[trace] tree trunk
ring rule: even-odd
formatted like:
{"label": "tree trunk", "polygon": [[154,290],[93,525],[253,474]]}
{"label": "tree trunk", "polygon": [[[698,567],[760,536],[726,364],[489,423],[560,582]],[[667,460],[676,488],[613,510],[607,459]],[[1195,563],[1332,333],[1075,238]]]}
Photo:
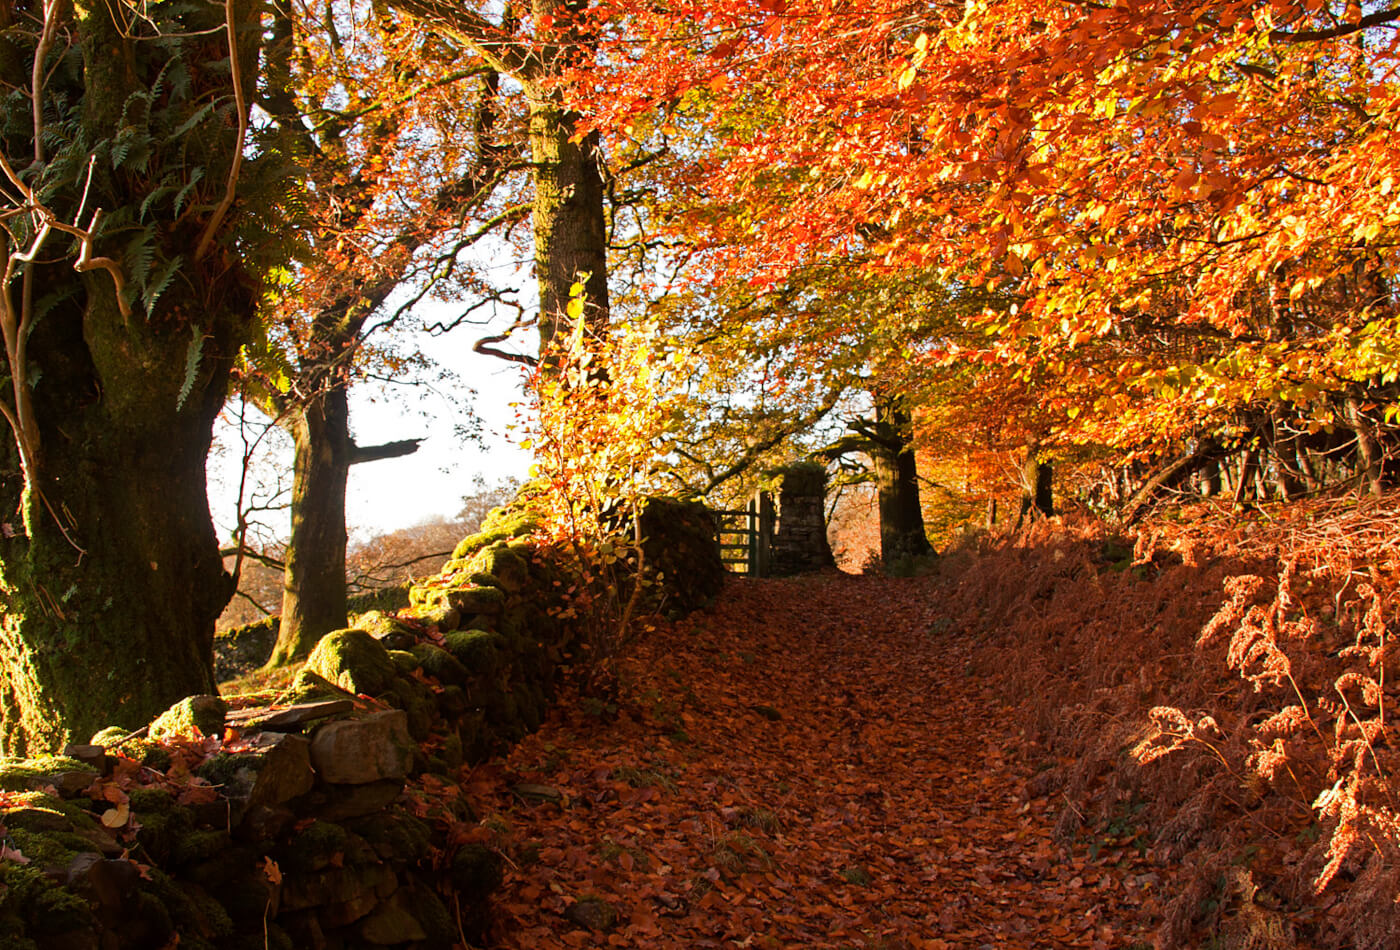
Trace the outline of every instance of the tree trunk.
{"label": "tree trunk", "polygon": [[530,115],[528,135],[533,165],[533,223],[534,257],[540,305],[539,327],[542,345],[550,343],[559,333],[577,326],[567,312],[574,283],[582,282],[583,329],[605,328],[609,315],[607,256],[608,243],[602,178],[599,165],[599,136],[593,132],[574,142],[578,114],[566,108],[561,85],[570,69],[595,55],[595,39],[589,35],[587,22],[590,0],[531,0],[533,33],[519,35],[520,22],[508,2],[498,23],[468,6],[440,0],[391,0],[392,5],[421,19],[475,49],[495,69],[514,78],[524,88]]}
{"label": "tree trunk", "polygon": [[[29,301],[47,297],[47,309],[23,335],[28,353],[8,352],[8,373],[28,383],[6,388],[32,404],[31,423],[22,433],[32,462],[27,482],[13,442],[0,477],[0,753],[21,755],[52,751],[110,724],[137,728],[184,695],[211,692],[213,623],[233,590],[219,555],[206,497],[205,460],[235,354],[256,309],[256,292],[234,253],[217,244],[228,223],[218,215],[174,213],[174,194],[154,193],[154,183],[202,166],[206,185],[188,195],[188,208],[214,209],[223,198],[236,140],[222,6],[152,10],[151,20],[117,24],[113,6],[79,0],[59,34],[67,37],[50,56],[41,101],[68,122],[48,125],[44,150],[23,138],[31,106],[4,105],[5,155],[84,168],[89,149],[103,148],[87,189],[87,215],[96,206],[124,222],[110,243],[96,238],[91,257],[144,258],[151,274],[167,266],[173,277],[156,296],[142,276],[119,263],[75,274],[76,243],[68,236],[50,238],[36,264],[23,264],[15,281],[3,287],[11,314],[28,313]],[[118,133],[139,144],[147,133],[157,142],[208,103],[226,100],[230,108],[190,125],[170,166],[158,148],[140,169],[123,164],[122,153],[105,151]],[[239,15],[246,96],[256,78],[257,9],[248,4]],[[56,179],[45,196],[57,221],[76,221],[84,184],[64,189]],[[149,95],[148,124],[133,126],[124,111],[132,95]],[[186,79],[172,90],[167,77],[173,59]],[[142,233],[136,223],[147,216],[163,224]],[[170,37],[158,44],[141,36],[155,29]],[[127,305],[114,292],[118,276],[127,286]],[[9,405],[6,411],[21,416],[30,406]],[[127,255],[120,241],[141,243]],[[34,36],[13,33],[16,45]]]}
{"label": "tree trunk", "polygon": [[1373,428],[1365,418],[1358,399],[1353,396],[1348,396],[1345,403],[1347,421],[1356,438],[1357,471],[1360,483],[1371,496],[1376,497],[1382,495],[1383,454],[1379,443],[1375,436]]}
{"label": "tree trunk", "polygon": [[898,560],[926,555],[932,551],[925,532],[917,477],[916,462],[911,439],[912,421],[908,412],[900,406],[877,399],[876,439],[871,442],[870,452],[874,464],[878,493],[882,561],[887,568]]}
{"label": "tree trunk", "polygon": [[347,624],[345,565],[347,534],[345,515],[345,496],[352,451],[349,429],[347,393],[343,386],[335,386],[284,417],[283,427],[292,435],[295,454],[290,538],[286,556],[281,617],[277,641],[267,667],[276,667],[308,654],[322,636]]}
{"label": "tree trunk", "polygon": [[1027,457],[1022,470],[1022,498],[1013,532],[1019,531],[1027,514],[1037,513],[1046,517],[1053,516],[1053,464],[1038,457],[1037,450],[1033,447],[1027,451]]}
{"label": "tree trunk", "polygon": [[584,330],[595,331],[608,325],[609,305],[606,234],[603,205],[603,187],[598,164],[598,136],[592,133],[579,142],[570,141],[578,115],[565,110],[551,97],[531,98],[530,133],[535,194],[533,209],[534,256],[540,303],[541,346],[548,345],[559,332],[574,329],[574,321],[566,314],[575,282],[583,282]]}

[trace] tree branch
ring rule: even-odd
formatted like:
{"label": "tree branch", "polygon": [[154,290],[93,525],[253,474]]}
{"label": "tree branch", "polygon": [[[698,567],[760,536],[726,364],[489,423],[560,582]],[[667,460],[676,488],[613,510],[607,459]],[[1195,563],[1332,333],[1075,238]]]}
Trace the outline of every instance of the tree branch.
{"label": "tree branch", "polygon": [[474,49],[495,68],[510,75],[524,85],[533,85],[540,71],[541,61],[526,47],[484,16],[457,3],[444,2],[440,0],[391,0],[392,6]]}
{"label": "tree branch", "polygon": [[372,461],[406,456],[415,453],[418,449],[424,438],[415,438],[365,447],[351,444],[349,464],[354,465]]}

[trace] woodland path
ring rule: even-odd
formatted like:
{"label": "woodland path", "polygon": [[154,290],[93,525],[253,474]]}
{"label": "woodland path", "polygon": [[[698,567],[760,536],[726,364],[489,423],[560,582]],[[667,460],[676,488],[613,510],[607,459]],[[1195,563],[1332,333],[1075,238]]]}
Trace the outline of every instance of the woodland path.
{"label": "woodland path", "polygon": [[830,574],[789,580],[733,580],[717,606],[647,634],[624,668],[618,708],[566,699],[546,724],[505,758],[477,768],[467,784],[489,842],[507,856],[506,883],[496,898],[494,946],[517,948],[587,947],[1074,948],[1151,946],[1135,911],[1153,902],[1155,878],[1120,841],[1086,842],[1066,850],[1051,838],[1056,809],[1067,802],[1027,796],[1027,783],[1043,755],[1023,738],[1013,697],[1000,690],[995,671],[979,671],[975,648],[941,616],[930,581]]}

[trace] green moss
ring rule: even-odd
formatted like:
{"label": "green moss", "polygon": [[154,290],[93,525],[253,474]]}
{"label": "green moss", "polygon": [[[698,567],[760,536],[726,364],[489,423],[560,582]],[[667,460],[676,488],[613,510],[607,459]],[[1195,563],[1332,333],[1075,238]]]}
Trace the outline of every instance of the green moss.
{"label": "green moss", "polygon": [[137,738],[128,741],[115,751],[157,771],[165,771],[170,768],[172,761],[168,750],[158,743],[147,739]]}
{"label": "green moss", "polygon": [[28,759],[0,759],[0,791],[28,791],[44,785],[54,784],[54,777],[67,772],[87,772],[97,776],[97,770],[76,760],[61,756],[42,756]]}
{"label": "green moss", "polygon": [[419,669],[421,665],[413,652],[400,650],[387,650],[399,673],[407,674]]}
{"label": "green moss", "polygon": [[416,864],[426,858],[432,850],[432,832],[425,823],[408,814],[400,812],[389,812],[356,821],[352,825],[353,830],[371,846],[380,860]]}
{"label": "green moss", "polygon": [[179,945],[182,949],[188,946],[198,946],[207,939],[217,939],[231,935],[234,929],[232,919],[222,905],[203,888],[188,882],[178,881],[156,868],[150,868],[145,873],[141,888],[149,896],[153,896],[166,910],[167,916],[181,935]]}
{"label": "green moss", "polygon": [[148,817],[155,814],[166,814],[177,808],[175,798],[169,790],[156,787],[137,787],[130,790],[128,794],[129,803],[133,811],[140,816]]}
{"label": "green moss", "polygon": [[408,606],[408,595],[409,585],[401,584],[362,592],[347,598],[347,610],[352,613],[386,611],[393,611]]}
{"label": "green moss", "polygon": [[0,918],[19,918],[29,935],[39,937],[55,935],[93,926],[91,913],[85,900],[57,885],[34,865],[18,865],[6,862],[0,866]]}
{"label": "green moss", "polygon": [[426,887],[419,887],[414,890],[411,905],[415,916],[427,936],[426,945],[432,947],[441,947],[457,945],[459,937],[456,922],[439,897]]}
{"label": "green moss", "polygon": [[521,507],[506,507],[493,510],[484,521],[480,531],[463,539],[453,550],[453,559],[467,559],[481,549],[498,542],[529,536],[537,529],[539,522],[533,513]]}
{"label": "green moss", "polygon": [[217,788],[234,784],[239,778],[238,773],[243,770],[258,771],[264,759],[256,755],[243,753],[218,753],[197,767],[196,774]]}
{"label": "green moss", "polygon": [[354,698],[354,694],[342,688],[314,671],[304,668],[298,672],[288,688],[277,697],[277,702],[281,704],[297,704],[332,699]]}
{"label": "green moss", "polygon": [[445,603],[420,604],[402,612],[403,616],[412,618],[428,627],[436,627],[440,633],[458,629],[461,622],[461,612]]}
{"label": "green moss", "polygon": [[505,607],[505,593],[497,587],[467,587],[441,592],[445,602],[465,616],[480,614],[497,614]]}
{"label": "green moss", "polygon": [[24,856],[30,860],[31,866],[45,869],[66,868],[76,855],[84,851],[94,850],[90,845],[76,849],[66,846],[66,843],[77,843],[71,836],[62,841],[57,833],[41,833],[19,828],[10,828],[9,834],[15,845]]}
{"label": "green moss", "polygon": [[278,850],[278,861],[283,870],[291,872],[312,873],[329,867],[337,854],[344,855],[350,843],[350,836],[343,826],[329,821],[314,820]]}
{"label": "green moss", "polygon": [[503,878],[500,856],[483,844],[472,843],[463,846],[453,857],[449,873],[450,880],[463,899],[468,902],[484,900],[501,885]]}
{"label": "green moss", "polygon": [[132,731],[119,726],[109,726],[94,734],[90,740],[90,744],[98,745],[111,750],[115,745]]}
{"label": "green moss", "polygon": [[357,694],[374,695],[388,687],[398,673],[397,667],[382,644],[363,630],[346,629],[329,633],[319,641],[308,658],[304,670],[312,672],[346,690]]}
{"label": "green moss", "polygon": [[354,628],[362,630],[368,633],[376,639],[381,639],[392,634],[397,634],[417,638],[417,632],[408,624],[379,610],[374,610],[352,617]]}
{"label": "green moss", "polygon": [[164,861],[184,837],[190,833],[193,823],[189,810],[177,804],[171,794],[164,789],[148,788],[134,788],[129,794],[130,805],[140,827],[137,833],[138,840],[152,858],[158,861]]}
{"label": "green moss", "polygon": [[503,651],[505,640],[500,634],[483,630],[469,630],[444,634],[444,645],[449,653],[460,662],[469,674],[489,674],[500,670],[503,664]]}
{"label": "green moss", "polygon": [[468,672],[465,666],[450,653],[434,644],[424,642],[417,645],[410,651],[424,672],[445,684],[462,684],[468,679]]}
{"label": "green moss", "polygon": [[211,859],[225,852],[228,848],[231,840],[227,830],[196,830],[183,833],[175,842],[170,852],[170,862],[177,867]]}
{"label": "green moss", "polygon": [[529,568],[527,560],[519,546],[502,543],[497,543],[479,551],[470,560],[470,570],[477,574],[492,578],[489,584],[513,592],[522,589],[529,580]]}
{"label": "green moss", "polygon": [[171,706],[150,724],[148,737],[155,742],[175,738],[198,738],[204,736],[222,736],[227,704],[217,696],[200,695],[185,698]]}

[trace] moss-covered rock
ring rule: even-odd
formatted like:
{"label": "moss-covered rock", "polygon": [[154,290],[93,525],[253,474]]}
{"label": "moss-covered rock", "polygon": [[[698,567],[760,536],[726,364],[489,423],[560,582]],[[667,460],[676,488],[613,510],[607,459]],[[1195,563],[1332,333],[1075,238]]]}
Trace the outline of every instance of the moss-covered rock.
{"label": "moss-covered rock", "polygon": [[355,629],[345,629],[329,633],[319,641],[308,658],[304,670],[314,673],[352,693],[374,695],[387,688],[398,674],[398,670],[385,647],[367,632]]}
{"label": "moss-covered rock", "polygon": [[646,602],[670,615],[684,614],[711,603],[722,589],[727,575],[714,541],[715,523],[713,513],[702,503],[662,497],[647,500],[641,514],[644,562],[647,575],[652,581]]}
{"label": "moss-covered rock", "polygon": [[449,880],[463,900],[471,902],[484,900],[501,885],[503,878],[500,855],[480,843],[470,843],[462,847],[453,857],[449,872]]}
{"label": "moss-covered rock", "polygon": [[[525,549],[521,544],[495,543],[477,552],[468,562],[468,570],[473,572],[473,581],[486,585],[499,587],[508,592],[519,592],[529,582],[529,565],[524,553]],[[476,575],[491,578],[489,582],[475,581]]]}
{"label": "moss-covered rock", "polygon": [[538,519],[532,512],[523,507],[509,506],[493,510],[484,521],[480,531],[463,539],[453,550],[453,560],[469,558],[481,549],[495,543],[530,536],[538,527]]}
{"label": "moss-covered rock", "polygon": [[401,864],[415,865],[427,858],[432,849],[432,832],[428,825],[404,811],[391,811],[383,814],[357,819],[348,823],[349,827],[369,844],[378,859]]}
{"label": "moss-covered rock", "polygon": [[140,827],[137,833],[137,838],[149,857],[159,862],[168,860],[172,850],[192,830],[194,823],[190,810],[177,804],[171,792],[160,788],[132,788],[129,793],[129,805]]}
{"label": "moss-covered rock", "polygon": [[491,674],[500,670],[504,663],[505,637],[490,631],[475,629],[445,634],[443,638],[445,649],[471,674]]}
{"label": "moss-covered rock", "polygon": [[231,843],[231,835],[224,829],[191,830],[179,836],[172,847],[169,858],[171,865],[177,867],[194,864],[208,860],[226,852]]}
{"label": "moss-covered rock", "polygon": [[360,592],[347,598],[347,609],[351,614],[375,611],[392,612],[408,606],[408,584],[401,584]]}
{"label": "moss-covered rock", "polygon": [[16,827],[8,830],[13,845],[29,862],[29,866],[49,872],[61,872],[78,854],[92,850],[85,843],[71,835],[50,831],[38,832]]}
{"label": "moss-covered rock", "polygon": [[187,881],[180,881],[156,868],[149,868],[145,872],[141,886],[143,891],[162,906],[173,926],[180,934],[179,947],[206,945],[211,946],[208,942],[229,936],[234,932],[233,922],[226,909],[202,887]]}
{"label": "moss-covered rock", "polygon": [[466,682],[469,674],[466,667],[448,651],[432,643],[423,642],[416,645],[411,651],[423,672],[444,684],[459,685]]}
{"label": "moss-covered rock", "polygon": [[92,928],[94,923],[88,904],[83,898],[60,887],[37,866],[0,863],[0,920],[8,919],[18,924],[21,931],[33,938],[41,938]]}
{"label": "moss-covered rock", "polygon": [[410,674],[421,666],[415,654],[407,650],[389,649],[388,653],[397,670],[401,674]]}
{"label": "moss-covered rock", "polygon": [[286,690],[277,697],[277,703],[289,705],[337,699],[354,698],[355,694],[341,687],[315,672],[304,667],[298,673]]}
{"label": "moss-covered rock", "polygon": [[382,643],[389,649],[410,649],[419,639],[416,630],[408,623],[381,611],[375,610],[358,615],[352,618],[354,628],[363,630]]}
{"label": "moss-covered rock", "polygon": [[63,756],[41,756],[27,759],[0,759],[0,791],[28,791],[50,786],[65,788],[87,784],[99,774],[95,769],[75,759]]}
{"label": "moss-covered rock", "polygon": [[228,706],[221,698],[211,695],[190,696],[177,702],[150,723],[148,737],[155,742],[178,738],[199,738],[205,736],[222,736]]}
{"label": "moss-covered rock", "polygon": [[266,663],[277,641],[277,630],[283,619],[274,615],[222,631],[214,635],[214,678],[220,682],[251,672]]}
{"label": "moss-covered rock", "polygon": [[314,820],[298,832],[286,843],[277,849],[277,860],[284,873],[309,873],[323,870],[338,860],[343,861],[346,852],[350,846],[350,835],[342,825],[324,820]]}
{"label": "moss-covered rock", "polygon": [[504,608],[506,599],[505,594],[499,587],[467,587],[442,591],[440,595],[443,601],[458,611],[463,616],[499,614]]}

